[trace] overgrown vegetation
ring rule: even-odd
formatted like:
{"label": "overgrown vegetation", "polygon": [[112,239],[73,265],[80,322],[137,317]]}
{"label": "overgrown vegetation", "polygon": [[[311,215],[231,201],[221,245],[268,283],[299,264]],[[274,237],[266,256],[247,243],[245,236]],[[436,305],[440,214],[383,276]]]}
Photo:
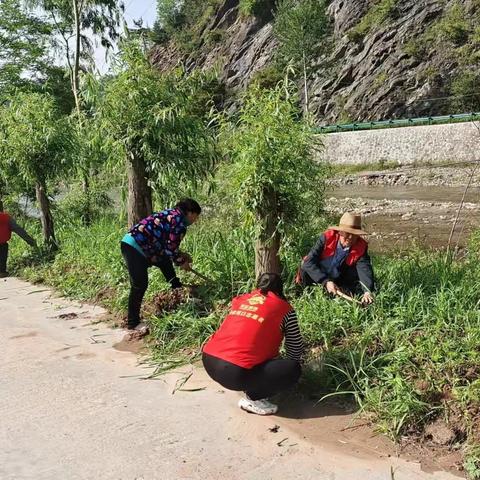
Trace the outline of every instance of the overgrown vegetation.
{"label": "overgrown vegetation", "polygon": [[349,30],[348,36],[351,41],[358,42],[362,41],[365,36],[375,27],[381,25],[390,18],[394,17],[397,13],[397,8],[398,0],[374,0],[371,4],[367,12],[356,26]]}
{"label": "overgrown vegetation", "polygon": [[220,4],[222,0],[208,0],[201,2],[194,0],[186,0],[180,3],[173,0],[157,0],[157,19],[154,25],[152,36],[154,42],[160,44],[165,44],[172,40],[178,48],[185,53],[192,53],[199,46],[201,39],[201,35],[207,25],[211,20],[216,10]]}
{"label": "overgrown vegetation", "polygon": [[275,0],[239,0],[239,10],[240,14],[246,17],[250,16],[254,16],[266,19],[270,19],[275,6]]}

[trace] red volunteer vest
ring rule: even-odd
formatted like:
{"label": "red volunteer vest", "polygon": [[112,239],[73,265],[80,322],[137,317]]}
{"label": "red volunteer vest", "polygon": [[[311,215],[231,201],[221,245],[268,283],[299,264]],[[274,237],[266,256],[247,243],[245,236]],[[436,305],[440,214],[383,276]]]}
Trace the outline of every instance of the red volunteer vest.
{"label": "red volunteer vest", "polygon": [[258,289],[250,293],[239,296],[233,299],[230,311],[219,328],[205,344],[203,352],[239,366],[248,369],[278,356],[283,337],[281,326],[284,317],[292,308],[289,303],[271,292],[264,296]]}
{"label": "red volunteer vest", "polygon": [[11,234],[12,232],[10,226],[10,217],[11,216],[6,213],[0,212],[0,244],[7,243],[11,238]]}
{"label": "red volunteer vest", "polygon": [[[339,237],[339,232],[335,230],[328,230],[324,232],[325,240],[325,244],[322,252],[320,256],[320,260],[333,256],[335,253],[337,244]],[[349,266],[354,265],[366,252],[368,244],[363,238],[359,237],[356,242],[351,248],[345,262]],[[301,285],[302,282],[300,268],[297,271],[295,278],[295,284]],[[306,256],[302,259],[305,260]]]}
{"label": "red volunteer vest", "polygon": [[[335,230],[328,230],[324,233],[325,239],[325,245],[320,258],[322,260],[329,257],[333,256],[335,253],[337,244],[339,237],[339,232]],[[344,262],[349,266],[354,265],[365,253],[367,249],[368,245],[366,241],[363,238],[359,237],[355,243],[350,249],[350,252]]]}

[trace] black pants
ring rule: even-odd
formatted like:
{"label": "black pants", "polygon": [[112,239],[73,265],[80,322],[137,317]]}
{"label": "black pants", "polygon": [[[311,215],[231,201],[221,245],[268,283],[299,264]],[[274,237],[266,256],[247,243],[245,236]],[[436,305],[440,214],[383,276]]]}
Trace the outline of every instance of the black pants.
{"label": "black pants", "polygon": [[[348,268],[343,271],[337,279],[333,280],[336,285],[344,292],[351,295],[360,295],[364,293],[359,280],[358,275],[354,268]],[[302,285],[305,287],[315,285],[315,283],[307,273],[301,270]]]}
{"label": "black pants", "polygon": [[0,244],[0,273],[5,273],[7,272],[7,268],[8,248],[8,243],[4,243]]}
{"label": "black pants", "polygon": [[301,368],[300,363],[294,360],[281,358],[269,360],[250,369],[243,368],[213,356],[203,353],[202,358],[204,367],[210,377],[228,390],[241,391],[245,391],[249,398],[253,400],[257,400],[270,397],[295,385],[299,380],[301,373]]}
{"label": "black pants", "polygon": [[162,257],[162,259],[154,264],[149,261],[133,247],[125,242],[121,242],[121,251],[129,273],[131,286],[128,305],[128,321],[127,319],[128,328],[135,328],[140,322],[140,310],[144,295],[148,287],[148,267],[155,266],[159,268],[167,281],[171,284],[172,288],[180,288],[182,285],[176,274],[172,261],[167,257]]}

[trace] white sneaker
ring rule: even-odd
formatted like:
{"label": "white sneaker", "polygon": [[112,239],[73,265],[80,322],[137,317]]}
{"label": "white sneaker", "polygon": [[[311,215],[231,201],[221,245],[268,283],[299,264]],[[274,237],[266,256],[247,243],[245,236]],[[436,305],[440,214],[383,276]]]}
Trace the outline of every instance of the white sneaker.
{"label": "white sneaker", "polygon": [[278,410],[278,406],[270,402],[266,399],[252,400],[247,397],[239,399],[238,406],[242,409],[248,412],[260,415],[270,415],[275,414]]}

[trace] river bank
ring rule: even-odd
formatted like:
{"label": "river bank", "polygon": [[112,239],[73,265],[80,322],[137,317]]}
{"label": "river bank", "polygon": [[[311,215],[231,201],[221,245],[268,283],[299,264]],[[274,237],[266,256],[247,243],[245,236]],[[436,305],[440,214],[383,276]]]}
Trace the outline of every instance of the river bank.
{"label": "river bank", "polygon": [[[446,248],[454,224],[456,224],[452,238],[452,246],[466,247],[469,235],[480,226],[480,169],[470,165],[462,165],[455,168],[451,166],[427,166],[415,168],[397,168],[385,170],[363,171],[355,173],[338,173],[328,183],[326,209],[337,215],[347,210],[353,210],[363,215],[366,229],[370,232],[372,249],[376,251],[389,251],[405,247],[413,242],[426,246],[437,248]],[[470,186],[466,191],[466,186],[470,181]],[[458,210],[463,198],[463,205]]]}

